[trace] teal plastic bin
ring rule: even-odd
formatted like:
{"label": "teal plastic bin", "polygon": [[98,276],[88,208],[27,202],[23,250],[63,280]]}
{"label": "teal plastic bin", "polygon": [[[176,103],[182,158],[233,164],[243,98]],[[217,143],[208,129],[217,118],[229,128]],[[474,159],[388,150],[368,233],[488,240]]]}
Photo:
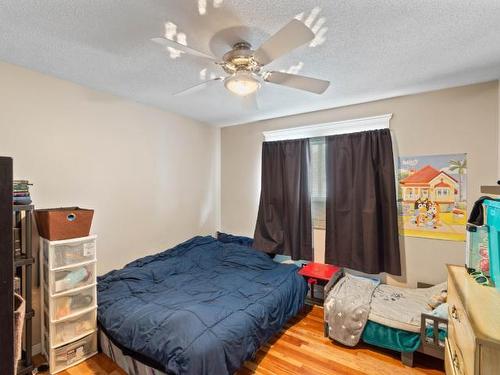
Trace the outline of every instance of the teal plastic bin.
{"label": "teal plastic bin", "polygon": [[494,283],[496,288],[500,291],[500,201],[488,200],[484,200],[484,206],[486,207],[487,223],[489,230],[489,251],[490,273],[491,278]]}
{"label": "teal plastic bin", "polygon": [[474,269],[474,270],[483,272],[486,276],[490,276],[489,265],[489,230],[488,225],[478,226],[468,223],[466,226],[467,235],[466,246],[466,261],[467,267]]}

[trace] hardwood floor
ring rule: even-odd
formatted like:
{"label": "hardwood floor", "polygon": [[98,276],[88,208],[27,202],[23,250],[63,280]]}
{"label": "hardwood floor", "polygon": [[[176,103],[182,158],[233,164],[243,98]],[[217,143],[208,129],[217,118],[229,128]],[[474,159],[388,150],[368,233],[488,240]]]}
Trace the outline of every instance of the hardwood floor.
{"label": "hardwood floor", "polygon": [[[238,371],[237,375],[257,374],[262,375],[290,375],[294,374],[309,375],[392,375],[444,374],[442,361],[416,353],[415,367],[411,368],[402,365],[399,354],[388,350],[380,349],[360,343],[356,348],[350,348],[335,344],[323,336],[323,309],[316,306],[308,309],[288,323],[282,332],[261,348],[257,354],[255,360],[246,362],[243,368]],[[100,354],[59,374],[64,375],[125,375],[126,373],[117,366],[104,354]]]}
{"label": "hardwood floor", "polygon": [[442,361],[427,356],[416,354],[415,367],[411,368],[402,365],[399,354],[388,350],[380,349],[361,343],[355,348],[351,348],[335,343],[323,336],[323,309],[316,306],[310,310],[290,321],[279,335],[266,344],[258,353],[254,361],[245,363],[244,368],[239,371],[238,375],[254,374],[271,375],[269,374],[334,375],[377,375],[388,374],[392,375],[413,374],[444,374]]}
{"label": "hardwood floor", "polygon": [[[118,367],[110,358],[103,354],[100,353],[83,362],[76,366],[70,368],[57,374],[58,375],[127,375],[125,371]],[[43,362],[44,359],[39,355],[34,358],[34,364],[37,365]],[[39,372],[38,375],[48,375],[48,372]]]}

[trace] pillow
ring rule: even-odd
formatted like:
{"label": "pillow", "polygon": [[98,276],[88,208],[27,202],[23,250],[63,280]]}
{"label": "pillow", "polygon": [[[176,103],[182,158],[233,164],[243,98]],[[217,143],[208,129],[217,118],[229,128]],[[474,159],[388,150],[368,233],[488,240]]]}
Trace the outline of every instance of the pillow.
{"label": "pillow", "polygon": [[442,303],[432,311],[432,315],[441,318],[448,319],[448,304],[446,303]]}
{"label": "pillow", "polygon": [[274,258],[273,259],[274,262],[285,264],[294,264],[299,267],[301,267],[306,264],[310,262],[306,261],[300,260],[293,261],[290,256],[284,255],[276,254]]}
{"label": "pillow", "polygon": [[370,282],[372,285],[377,286],[381,283],[380,279],[376,277],[371,277],[356,275],[346,272],[345,275],[345,277],[349,276],[348,277],[360,280],[362,280]]}
{"label": "pillow", "polygon": [[252,247],[253,243],[253,239],[248,237],[242,236],[238,236],[221,232],[217,232],[217,240],[224,243],[231,243],[249,247]]}
{"label": "pillow", "polygon": [[[446,302],[441,304],[434,309],[432,310],[431,315],[432,315],[439,318],[448,319],[448,305]],[[447,331],[447,324],[445,323],[439,323],[438,328],[443,331]],[[426,328],[431,330],[429,333],[432,332],[432,324],[429,320],[426,319]]]}

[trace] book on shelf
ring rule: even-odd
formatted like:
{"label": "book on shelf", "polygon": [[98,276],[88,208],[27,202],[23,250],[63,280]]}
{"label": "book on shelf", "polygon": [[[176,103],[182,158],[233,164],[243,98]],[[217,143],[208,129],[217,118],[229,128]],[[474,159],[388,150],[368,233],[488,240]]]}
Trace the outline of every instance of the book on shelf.
{"label": "book on shelf", "polygon": [[15,182],[14,180],[13,184],[13,188],[18,189],[28,189],[32,184],[24,182]]}
{"label": "book on shelf", "polygon": [[13,193],[13,196],[16,197],[21,197],[30,196],[30,193],[28,192],[17,192],[17,191]]}
{"label": "book on shelf", "polygon": [[13,205],[28,205],[32,203],[30,195],[29,188],[32,184],[27,180],[13,180]]}
{"label": "book on shelf", "polygon": [[13,201],[14,205],[28,205],[32,203],[32,201],[30,197],[28,196],[26,197],[13,197]]}

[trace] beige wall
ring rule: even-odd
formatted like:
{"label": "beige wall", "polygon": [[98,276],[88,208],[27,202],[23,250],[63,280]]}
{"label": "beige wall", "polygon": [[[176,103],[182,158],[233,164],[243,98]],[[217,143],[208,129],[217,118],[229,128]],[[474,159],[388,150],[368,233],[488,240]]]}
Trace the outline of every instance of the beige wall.
{"label": "beige wall", "polygon": [[[396,138],[399,155],[409,155],[459,153],[466,152],[468,156],[468,196],[469,208],[480,195],[479,186],[483,184],[491,184],[496,180],[497,170],[499,88],[497,81],[487,83],[389,99],[368,103],[252,123],[239,126],[222,128],[221,136],[221,230],[246,235],[253,235],[259,199],[262,131],[394,113],[390,124]],[[464,243],[407,237],[402,239],[402,258],[404,274],[401,278],[388,278],[388,282],[415,285],[417,281],[436,283],[445,280],[445,263],[464,264]],[[319,244],[319,260],[324,249],[321,242],[325,235],[317,232],[314,237]]]}
{"label": "beige wall", "polygon": [[[500,98],[498,82],[439,91],[225,128],[218,130],[182,117],[105,94],[8,64],[0,63],[0,155],[13,156],[15,178],[28,178],[34,183],[32,194],[37,208],[76,205],[96,209],[92,232],[98,234],[98,273],[103,273],[144,255],[164,249],[196,234],[212,234],[220,221],[221,230],[248,235],[253,234],[260,190],[260,159],[262,131],[390,113],[394,114],[391,125],[397,139],[400,155],[467,152],[469,165],[468,186],[468,199],[471,204],[479,195],[479,185],[496,181]],[[417,280],[437,283],[444,278],[444,263],[463,263],[464,243],[406,238],[403,243],[405,277],[388,282],[407,282],[413,286]],[[324,232],[315,232],[315,242],[324,242]],[[39,321],[35,320],[35,345],[39,340]],[[221,147],[221,165],[219,170],[219,147]],[[222,211],[219,215],[219,199]]]}
{"label": "beige wall", "polygon": [[[98,274],[103,273],[144,255],[165,249],[197,234],[209,234],[215,231],[218,204],[216,190],[218,185],[217,176],[219,130],[176,115],[121,99],[11,65],[0,63],[0,154],[14,158],[14,174],[16,178],[28,179],[33,182],[32,193],[34,203],[38,208],[76,205],[96,209],[92,232],[98,234]],[[35,343],[39,342],[39,319],[35,323]]]}

